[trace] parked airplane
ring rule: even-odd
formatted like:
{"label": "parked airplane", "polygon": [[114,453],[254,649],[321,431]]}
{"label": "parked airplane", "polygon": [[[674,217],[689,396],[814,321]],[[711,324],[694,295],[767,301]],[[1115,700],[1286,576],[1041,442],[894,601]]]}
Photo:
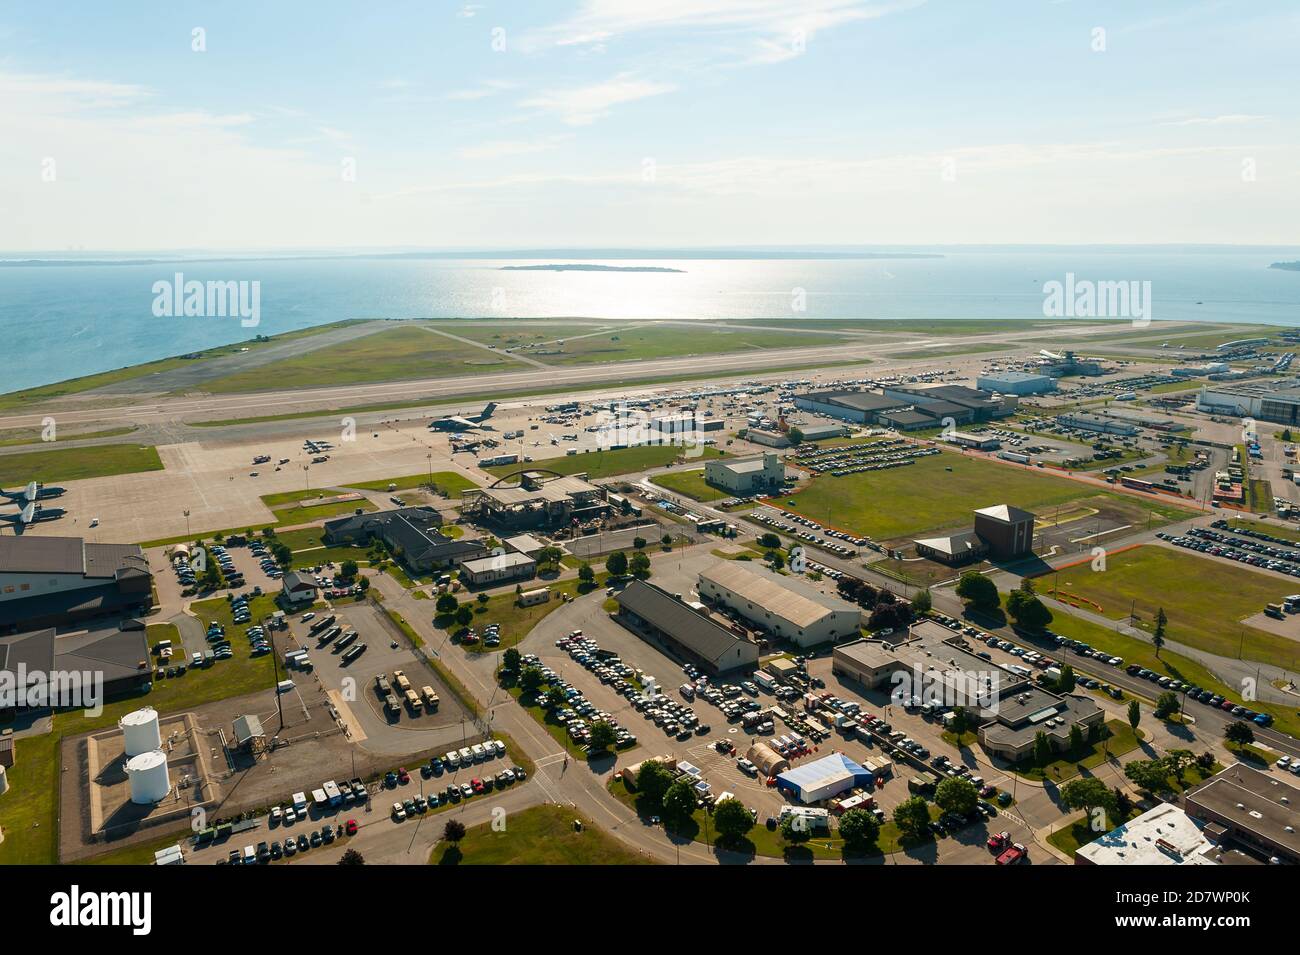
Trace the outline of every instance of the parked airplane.
{"label": "parked airplane", "polygon": [[0,495],[12,502],[29,502],[58,497],[65,493],[66,489],[60,486],[48,486],[31,481],[24,489],[17,491],[5,491],[0,488]]}
{"label": "parked airplane", "polygon": [[450,415],[432,420],[428,426],[430,430],[439,431],[464,431],[471,430],[484,423],[491,417],[497,406],[496,402],[489,402],[479,414],[466,416]]}
{"label": "parked airplane", "polygon": [[45,508],[35,503],[27,503],[17,514],[7,515],[0,515],[0,521],[14,525],[15,533],[21,534],[25,528],[35,523],[62,518],[68,512],[62,508]]}

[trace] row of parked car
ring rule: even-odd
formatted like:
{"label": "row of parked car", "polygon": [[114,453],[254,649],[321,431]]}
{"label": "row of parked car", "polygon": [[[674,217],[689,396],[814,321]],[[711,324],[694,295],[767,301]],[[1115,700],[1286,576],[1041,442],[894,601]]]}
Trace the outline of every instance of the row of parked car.
{"label": "row of parked car", "polygon": [[316,830],[280,840],[258,842],[256,847],[250,845],[241,850],[232,848],[226,860],[219,860],[217,864],[265,864],[307,852],[311,849],[331,844],[344,833],[350,836],[356,834],[358,827],[355,819],[350,819],[343,825],[328,825]]}
{"label": "row of parked car", "polygon": [[1180,547],[1230,559],[1237,562],[1270,570],[1300,579],[1300,552],[1287,548],[1281,548],[1261,543],[1236,539],[1229,535],[1204,528],[1191,528],[1186,535],[1172,535],[1161,532],[1157,533],[1157,537]]}
{"label": "row of parked car", "polygon": [[1250,721],[1262,726],[1270,726],[1274,720],[1271,714],[1260,713],[1213,692],[1185,682],[1174,679],[1136,665],[1131,665],[1125,669],[1130,674],[1149,680],[1166,690],[1176,693],[1182,693],[1188,698],[1228,713],[1233,716]]}
{"label": "row of parked car", "polygon": [[283,576],[283,572],[271,556],[265,545],[259,540],[253,540],[249,545],[250,552],[259,560],[260,567],[265,575],[271,579],[278,580]]}

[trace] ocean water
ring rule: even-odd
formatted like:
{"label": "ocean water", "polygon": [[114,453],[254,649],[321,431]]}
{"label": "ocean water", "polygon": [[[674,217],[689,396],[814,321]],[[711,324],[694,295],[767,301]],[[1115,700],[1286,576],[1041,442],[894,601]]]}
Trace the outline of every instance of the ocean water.
{"label": "ocean water", "polygon": [[[119,264],[14,265],[0,268],[0,353],[7,357],[2,391],[11,391],[248,339],[351,318],[431,318],[574,317],[705,320],[732,319],[1010,319],[1043,317],[1044,282],[1076,280],[1151,282],[1152,318],[1300,325],[1300,273],[1266,268],[1272,261],[1300,259],[1300,248],[1205,251],[1133,250],[946,251],[937,259],[615,259],[586,258],[506,259],[390,258],[272,259],[242,258]],[[260,323],[253,329],[233,317],[155,317],[153,283],[172,280],[178,271],[187,280],[260,282]],[[504,271],[500,267],[556,262],[665,267],[680,273]]]}

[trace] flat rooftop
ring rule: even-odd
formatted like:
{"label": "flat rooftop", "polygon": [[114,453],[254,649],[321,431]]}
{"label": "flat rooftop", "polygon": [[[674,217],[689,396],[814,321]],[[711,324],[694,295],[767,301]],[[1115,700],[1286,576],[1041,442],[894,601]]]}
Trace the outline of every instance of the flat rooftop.
{"label": "flat rooftop", "polygon": [[1228,767],[1208,781],[1184,794],[1184,802],[1190,809],[1199,806],[1264,840],[1284,847],[1296,857],[1300,857],[1300,835],[1295,831],[1300,818],[1300,790],[1279,781],[1270,774],[1261,772],[1238,763]]}
{"label": "flat rooftop", "polygon": [[765,568],[750,566],[753,562],[720,560],[700,574],[701,581],[707,580],[727,590],[800,628],[811,626],[834,612],[861,612],[859,607],[842,599],[823,594],[797,577],[780,575]]}

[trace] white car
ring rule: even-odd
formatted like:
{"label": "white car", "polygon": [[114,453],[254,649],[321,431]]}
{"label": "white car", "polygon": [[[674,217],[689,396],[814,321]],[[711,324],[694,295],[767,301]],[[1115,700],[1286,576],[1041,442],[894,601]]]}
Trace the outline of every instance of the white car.
{"label": "white car", "polygon": [[757,776],[758,772],[757,766],[747,759],[742,758],[737,761],[737,766],[740,770],[748,775]]}
{"label": "white car", "polygon": [[93,528],[99,526],[99,520],[97,517],[91,519],[89,526]]}

